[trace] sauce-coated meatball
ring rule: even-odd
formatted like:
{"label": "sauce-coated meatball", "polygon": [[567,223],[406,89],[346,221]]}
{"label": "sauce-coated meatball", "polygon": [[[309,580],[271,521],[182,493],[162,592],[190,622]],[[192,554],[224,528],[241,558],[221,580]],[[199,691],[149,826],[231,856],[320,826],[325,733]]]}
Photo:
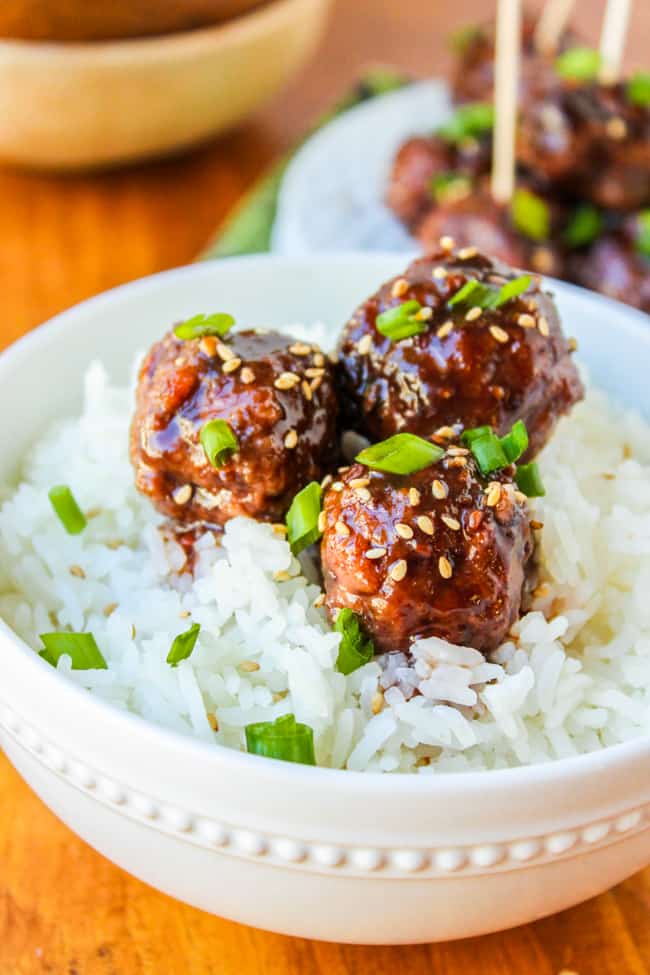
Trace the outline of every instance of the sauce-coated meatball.
{"label": "sauce-coated meatball", "polygon": [[[222,340],[211,337],[182,341],[171,332],[151,349],[140,371],[131,436],[131,456],[136,472],[136,485],[160,511],[186,526],[198,522],[219,526],[238,514],[270,521],[281,521],[296,492],[312,479],[320,479],[334,460],[337,410],[332,366],[318,348],[277,333],[248,331],[230,334]],[[237,439],[238,448],[220,468],[212,467],[200,442],[201,428],[213,419],[225,419]]]}
{"label": "sauce-coated meatball", "polygon": [[598,291],[614,299],[628,303],[650,314],[650,260],[638,252],[633,242],[620,233],[603,235],[586,252],[574,254],[568,267],[573,281],[584,287]]}
{"label": "sauce-coated meatball", "polygon": [[[534,456],[548,439],[556,422],[584,393],[551,297],[533,280],[527,292],[490,311],[471,304],[451,306],[449,302],[467,282],[475,281],[498,289],[518,274],[468,248],[457,251],[443,250],[412,262],[403,275],[388,282],[358,308],[345,327],[339,347],[339,380],[346,425],[377,441],[404,430],[428,437],[437,427],[458,424],[469,427],[491,424],[501,435],[519,418],[526,423],[530,439],[529,457]],[[412,299],[419,303],[423,332],[407,339],[393,340],[377,330],[378,314]]]}
{"label": "sauce-coated meatball", "polygon": [[516,234],[509,223],[507,208],[496,203],[488,191],[476,189],[470,195],[433,208],[422,221],[416,234],[426,249],[435,248],[441,236],[450,235],[460,247],[475,246],[482,252],[514,266],[526,266],[526,242]]}
{"label": "sauce-coated meatball", "polygon": [[481,479],[472,455],[456,443],[448,448],[444,458],[417,473],[401,476],[375,471],[356,463],[328,488],[324,498],[325,528],[321,549],[328,612],[333,619],[344,606],[358,614],[377,651],[407,650],[414,639],[436,635],[458,645],[468,645],[487,653],[500,644],[519,615],[533,544],[525,497],[512,485],[507,471]]}

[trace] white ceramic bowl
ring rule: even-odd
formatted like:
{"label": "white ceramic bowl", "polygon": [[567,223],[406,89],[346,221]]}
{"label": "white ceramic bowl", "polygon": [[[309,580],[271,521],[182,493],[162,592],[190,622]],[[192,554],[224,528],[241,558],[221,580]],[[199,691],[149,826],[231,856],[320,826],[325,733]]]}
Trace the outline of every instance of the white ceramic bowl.
{"label": "white ceramic bowl", "polygon": [[[405,943],[468,936],[526,922],[597,894],[650,862],[650,739],[644,738],[576,759],[498,772],[396,777],[310,768],[254,757],[178,736],[107,706],[65,680],[0,624],[0,736],[8,757],[46,803],[77,833],[114,862],[163,891],[219,915],[264,928],[302,936],[361,943]],[[101,356],[117,379],[126,380],[132,356],[159,335],[169,322],[202,310],[225,306],[240,319],[277,326],[320,317],[337,330],[355,304],[403,264],[400,257],[349,256],[290,259],[259,257],[198,265],[135,282],[80,305],[28,336],[0,357],[0,408],[5,432],[0,457],[1,482],[47,418],[78,407],[82,370],[93,357]],[[578,340],[595,379],[627,402],[648,410],[647,364],[650,359],[650,332],[647,316],[570,286],[554,284],[567,328]]]}

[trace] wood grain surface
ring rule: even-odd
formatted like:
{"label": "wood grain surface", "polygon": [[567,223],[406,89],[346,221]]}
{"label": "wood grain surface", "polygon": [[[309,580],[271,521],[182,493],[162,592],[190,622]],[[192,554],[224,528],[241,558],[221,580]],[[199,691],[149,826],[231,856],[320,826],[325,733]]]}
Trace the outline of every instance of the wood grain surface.
{"label": "wood grain surface", "polygon": [[[575,909],[522,928],[470,941],[408,948],[370,948],[328,945],[267,934],[214,918],[179,904],[143,885],[92,851],[53,817],[0,755],[0,975],[51,973],[55,975],[209,975],[294,975],[422,975],[426,973],[481,975],[556,975],[564,969],[584,975],[639,975],[650,972],[650,869],[610,892]],[[452,26],[482,14],[493,5],[477,0],[337,0],[322,49],[308,70],[280,97],[238,131],[185,157],[122,171],[70,177],[0,170],[0,348],[61,309],[116,284],[193,259],[242,192],[278,153],[289,146],[367,63],[391,63],[420,75],[445,72],[450,59],[444,42]],[[646,0],[636,0],[627,58],[633,65],[647,65],[650,7]],[[588,38],[596,38],[603,8],[600,0],[578,0],[578,21]]]}

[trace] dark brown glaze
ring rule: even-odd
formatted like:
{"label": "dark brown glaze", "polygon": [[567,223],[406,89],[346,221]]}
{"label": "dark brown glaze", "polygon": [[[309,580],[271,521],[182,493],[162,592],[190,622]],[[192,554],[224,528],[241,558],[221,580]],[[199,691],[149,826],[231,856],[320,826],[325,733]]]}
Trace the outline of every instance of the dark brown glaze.
{"label": "dark brown glaze", "polygon": [[[470,279],[498,286],[518,274],[470,249],[457,251],[442,250],[413,262],[402,275],[386,283],[358,308],[344,329],[339,347],[338,374],[345,425],[379,441],[399,431],[409,431],[428,437],[439,427],[459,423],[466,428],[490,424],[502,435],[520,418],[526,423],[530,438],[529,458],[535,455],[548,439],[558,418],[583,396],[583,388],[560,324],[555,304],[536,279],[525,294],[494,311],[483,311],[475,320],[466,308],[449,307],[448,300]],[[396,342],[380,334],[375,325],[378,313],[412,298],[431,311],[424,333]]]}
{"label": "dark brown glaze", "polygon": [[468,645],[487,654],[501,643],[518,617],[534,544],[524,496],[513,487],[508,470],[487,480],[480,477],[472,455],[456,444],[435,464],[415,474],[404,476],[389,475],[356,463],[327,489],[324,499],[325,527],[321,548],[327,610],[333,620],[343,606],[360,615],[365,630],[373,638],[377,652],[407,650],[415,639],[436,635],[458,645]]}
{"label": "dark brown glaze", "polygon": [[[131,436],[131,457],[136,473],[136,485],[160,511],[186,527],[198,522],[218,526],[238,514],[268,521],[282,520],[296,492],[311,480],[320,479],[335,459],[337,407],[332,366],[316,346],[304,344],[275,332],[244,331],[232,334],[220,342],[212,338],[182,342],[170,332],[151,349],[140,371]],[[215,469],[209,463],[199,440],[201,428],[211,419],[227,420],[239,442],[239,449],[221,468]],[[291,388],[278,388],[278,379],[287,372],[299,378]]]}
{"label": "dark brown glaze", "polygon": [[632,210],[643,206],[650,198],[650,109],[631,104],[625,94],[625,86],[621,84],[608,86],[597,84],[578,85],[564,83],[557,86],[544,97],[526,106],[519,123],[517,155],[520,162],[535,171],[537,178],[559,191],[572,194],[606,208],[618,210]]}
{"label": "dark brown glaze", "polygon": [[650,261],[637,252],[633,242],[620,233],[606,234],[598,240],[585,252],[574,254],[569,261],[568,270],[571,280],[587,288],[598,291],[610,297],[635,306],[650,314]]}

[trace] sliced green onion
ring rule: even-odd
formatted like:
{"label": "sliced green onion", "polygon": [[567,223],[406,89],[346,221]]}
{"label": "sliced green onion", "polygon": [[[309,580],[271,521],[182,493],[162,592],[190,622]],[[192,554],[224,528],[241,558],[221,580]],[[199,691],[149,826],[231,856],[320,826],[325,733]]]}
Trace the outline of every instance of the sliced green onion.
{"label": "sliced green onion", "polygon": [[486,132],[491,131],[494,125],[494,107],[490,103],[467,103],[458,108],[452,117],[437,130],[437,134],[449,143],[456,144],[460,143],[467,139],[475,138]]}
{"label": "sliced green onion", "polygon": [[632,76],[628,81],[625,87],[627,99],[633,104],[642,107],[646,107],[650,106],[650,72],[639,71]]}
{"label": "sliced green onion", "polygon": [[525,423],[521,420],[517,420],[511,429],[510,433],[500,438],[500,442],[507,459],[508,463],[514,463],[524,454],[528,447],[529,439]]}
{"label": "sliced green onion", "polygon": [[417,320],[415,316],[423,308],[417,300],[409,300],[392,307],[379,314],[376,318],[376,327],[379,332],[393,341],[398,341],[426,331],[426,324]]}
{"label": "sliced green onion", "polygon": [[81,533],[87,525],[87,520],[77,503],[68,485],[56,485],[49,490],[48,496],[52,506],[68,534],[75,535]]}
{"label": "sliced green onion", "polygon": [[316,765],[315,758],[312,727],[296,722],[294,714],[289,714],[278,718],[273,722],[261,722],[248,725],[245,728],[247,751],[256,755],[309,765]]}
{"label": "sliced green onion", "polygon": [[572,248],[580,248],[593,242],[599,235],[602,229],[602,218],[600,213],[592,204],[583,204],[576,209],[564,231],[563,237],[568,246]]}
{"label": "sliced green onion", "polygon": [[38,654],[55,668],[61,656],[68,655],[72,662],[72,670],[108,669],[106,661],[99,649],[92,633],[54,632],[39,635],[44,647]]}
{"label": "sliced green onion", "polygon": [[296,494],[286,515],[287,536],[292,552],[296,555],[301,551],[317,541],[321,534],[318,524],[321,507],[322,490],[318,482],[312,481]]}
{"label": "sliced green onion", "polygon": [[574,47],[565,51],[555,59],[555,70],[562,78],[579,82],[588,82],[596,79],[600,70],[602,62],[601,56],[597,50],[585,47]]}
{"label": "sliced green onion", "polygon": [[482,437],[491,435],[493,432],[491,426],[481,426],[479,427],[465,430],[461,436],[461,442],[470,447],[474,441]]}
{"label": "sliced green onion", "polygon": [[491,431],[489,434],[481,436],[471,441],[470,448],[482,474],[486,475],[494,471],[508,466],[508,460],[504,449],[499,438]]}
{"label": "sliced green onion", "polygon": [[195,647],[200,631],[200,623],[193,623],[188,630],[176,636],[167,655],[166,662],[173,667],[177,666],[179,662],[190,657]]}
{"label": "sliced green onion", "polygon": [[210,335],[224,337],[235,324],[235,320],[233,316],[227,313],[214,313],[209,315],[199,314],[177,325],[174,329],[174,335],[181,340],[190,340]]}
{"label": "sliced green onion", "polygon": [[334,625],[334,630],[342,635],[336,665],[337,670],[344,675],[348,675],[367,663],[374,655],[374,644],[361,630],[359,617],[347,607],[340,610]]}
{"label": "sliced green onion", "polygon": [[529,275],[522,275],[504,284],[499,291],[496,303],[490,307],[498,308],[517,297],[526,291],[530,285],[531,279]]}
{"label": "sliced green onion", "polygon": [[536,462],[532,462],[527,464],[521,465],[517,468],[515,478],[517,484],[522,493],[529,497],[541,497],[545,495],[545,489],[541,477],[538,466]]}
{"label": "sliced green onion", "polygon": [[209,463],[215,468],[219,468],[223,466],[232,454],[238,450],[239,446],[238,440],[228,423],[220,418],[210,421],[203,426],[200,433],[200,440]]}
{"label": "sliced green onion", "polygon": [[550,208],[544,200],[532,192],[524,188],[518,188],[514,193],[511,204],[511,214],[514,226],[524,236],[535,241],[543,241],[549,239],[551,223]]}
{"label": "sliced green onion", "polygon": [[409,433],[400,433],[365,449],[356,456],[355,460],[369,468],[400,475],[405,475],[414,473],[427,467],[439,460],[444,454],[444,449],[424,439]]}
{"label": "sliced green onion", "polygon": [[650,259],[650,209],[645,209],[638,214],[636,219],[637,225],[637,234],[636,249],[642,256]]}
{"label": "sliced green onion", "polygon": [[471,181],[467,176],[461,173],[451,171],[437,174],[431,178],[429,189],[431,196],[439,203],[452,201],[461,199],[468,195],[471,190]]}

